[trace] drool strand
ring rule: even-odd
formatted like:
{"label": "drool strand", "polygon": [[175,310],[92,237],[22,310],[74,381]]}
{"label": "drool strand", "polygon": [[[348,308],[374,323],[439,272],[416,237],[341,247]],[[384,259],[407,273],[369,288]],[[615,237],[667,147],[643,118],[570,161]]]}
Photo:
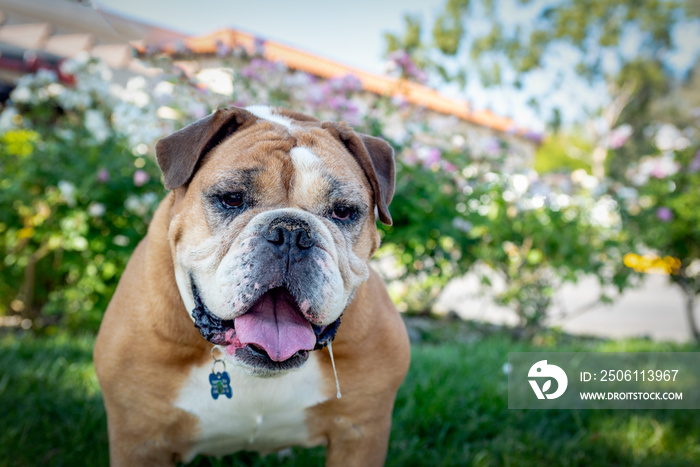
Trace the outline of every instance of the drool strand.
{"label": "drool strand", "polygon": [[327,347],[329,351],[332,365],[334,374],[336,387],[337,391],[336,397],[339,399],[341,398],[341,393],[340,389],[339,384],[336,367],[335,365],[333,352],[332,349],[332,343],[329,342]]}

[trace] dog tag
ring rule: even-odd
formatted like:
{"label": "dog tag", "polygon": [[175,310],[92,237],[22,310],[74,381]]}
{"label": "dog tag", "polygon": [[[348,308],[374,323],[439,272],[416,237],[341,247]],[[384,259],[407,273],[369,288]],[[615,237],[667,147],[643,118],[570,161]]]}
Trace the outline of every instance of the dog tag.
{"label": "dog tag", "polygon": [[[214,356],[214,346],[211,353],[214,360],[212,367],[212,371],[209,376],[209,380],[211,387],[211,395],[214,400],[216,400],[222,395],[223,395],[230,399],[232,398],[232,389],[230,383],[230,377],[226,370],[225,362],[221,359],[216,359]],[[220,372],[216,372],[216,364],[220,362],[224,369]]]}
{"label": "dog tag", "polygon": [[211,385],[211,395],[214,400],[218,399],[220,395],[225,395],[228,399],[232,398],[232,389],[230,385],[230,378],[226,370],[221,372],[212,372],[209,376],[209,381]]}

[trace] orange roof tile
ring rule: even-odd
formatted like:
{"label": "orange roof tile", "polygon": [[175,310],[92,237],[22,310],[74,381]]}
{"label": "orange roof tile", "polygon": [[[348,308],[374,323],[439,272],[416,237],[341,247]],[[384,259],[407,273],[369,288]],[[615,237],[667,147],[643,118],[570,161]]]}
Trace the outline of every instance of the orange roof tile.
{"label": "orange roof tile", "polygon": [[[262,54],[267,60],[281,62],[290,68],[306,72],[324,78],[342,77],[351,74],[358,78],[365,90],[381,95],[398,96],[415,105],[422,106],[440,113],[456,116],[464,120],[502,132],[513,131],[517,134],[525,134],[526,130],[516,128],[514,122],[509,118],[498,116],[487,110],[479,111],[472,111],[467,101],[448,98],[431,88],[414,82],[371,73],[276,42],[263,40]],[[196,54],[216,54],[218,46],[222,45],[229,48],[243,47],[251,54],[256,52],[258,38],[251,34],[231,29],[223,29],[204,36],[186,38],[176,43],[171,42],[160,49],[168,54],[179,54],[181,46]]]}

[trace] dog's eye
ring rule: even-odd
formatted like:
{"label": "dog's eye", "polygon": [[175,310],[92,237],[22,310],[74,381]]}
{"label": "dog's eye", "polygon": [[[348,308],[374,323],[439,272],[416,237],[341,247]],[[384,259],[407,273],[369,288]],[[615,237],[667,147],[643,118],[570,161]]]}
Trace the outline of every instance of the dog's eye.
{"label": "dog's eye", "polygon": [[354,207],[345,205],[336,205],[333,210],[332,214],[332,218],[338,220],[347,220],[352,217],[356,210]]}
{"label": "dog's eye", "polygon": [[240,208],[244,203],[244,194],[240,192],[234,192],[230,193],[227,193],[219,195],[218,198],[221,204],[226,208]]}

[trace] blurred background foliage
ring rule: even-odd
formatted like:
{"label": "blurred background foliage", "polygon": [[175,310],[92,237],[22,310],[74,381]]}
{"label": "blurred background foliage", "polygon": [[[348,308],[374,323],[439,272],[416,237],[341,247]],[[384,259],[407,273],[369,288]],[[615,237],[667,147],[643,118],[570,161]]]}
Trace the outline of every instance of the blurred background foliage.
{"label": "blurred background foliage", "polygon": [[[661,268],[685,294],[687,319],[694,337],[699,336],[693,315],[698,288],[697,220],[689,207],[698,194],[700,99],[700,68],[697,42],[689,38],[700,17],[700,6],[696,0],[640,1],[565,0],[546,2],[491,0],[447,0],[436,20],[429,25],[419,16],[406,15],[403,30],[385,33],[387,57],[401,53],[412,69],[420,69],[422,74],[404,73],[406,79],[418,79],[436,86],[455,86],[477,90],[491,89],[506,93],[512,88],[525,95],[531,108],[549,121],[549,133],[537,152],[534,167],[538,173],[573,173],[583,169],[598,179],[594,197],[610,196],[610,212],[621,217],[622,241],[612,249],[646,256],[645,265],[667,256],[681,262],[679,266]],[[620,254],[609,257],[608,266],[615,264]],[[619,275],[613,281],[621,286],[627,283]]]}
{"label": "blurred background foliage", "polygon": [[[236,49],[220,51],[219,57],[235,74],[219,72],[215,80],[187,75],[167,57],[156,53],[144,58],[164,72],[154,78],[134,77],[124,86],[116,84],[106,66],[85,56],[62,63],[68,81],[45,69],[21,79],[0,116],[0,244],[0,314],[40,331],[95,329],[133,249],[146,232],[151,215],[164,193],[152,151],[154,140],[224,105],[270,104],[292,108],[325,119],[343,119],[363,132],[387,138],[397,151],[397,191],[391,207],[394,226],[379,226],[383,241],[376,263],[401,311],[429,315],[447,282],[471,272],[479,275],[482,293],[513,309],[526,336],[535,333],[553,313],[555,291],[586,276],[594,276],[600,284],[590,303],[608,302],[636,283],[643,268],[630,267],[629,254],[669,256],[681,261],[668,275],[685,293],[691,311],[700,288],[700,266],[697,207],[700,185],[697,125],[700,114],[690,98],[698,82],[692,73],[682,80],[663,62],[673,40],[669,32],[692,10],[683,2],[612,2],[561,2],[531,13],[536,20],[523,29],[500,17],[495,2],[448,1],[430,36],[424,32],[420,19],[407,17],[405,31],[387,35],[388,57],[395,75],[408,81],[461,83],[471,77],[465,70],[475,60],[484,83],[502,86],[506,77],[516,88],[546,64],[547,56],[558,47],[574,47],[581,56],[565,64],[591,83],[604,83],[609,99],[577,121],[562,125],[562,111],[552,107],[551,132],[539,147],[533,166],[514,163],[523,158],[505,135],[463,136],[453,121],[428,122],[420,109],[408,109],[402,100],[379,95],[369,99],[355,76],[323,80]],[[486,13],[493,28],[480,35],[468,27],[470,7]],[[629,27],[641,36],[640,49],[630,58],[621,45]],[[606,53],[615,56],[618,67],[606,68]]]}
{"label": "blurred background foliage", "polygon": [[[19,97],[3,115],[10,125],[0,136],[0,230],[0,250],[4,254],[0,269],[0,315],[17,314],[40,329],[57,324],[74,329],[82,327],[96,329],[133,248],[146,233],[148,219],[164,192],[158,168],[144,146],[132,150],[123,134],[112,130],[109,125],[116,99],[105,92],[108,82],[101,78],[86,80],[81,89],[66,89],[52,72],[40,72],[34,76],[28,76],[18,87]],[[84,74],[94,74],[103,69],[97,62],[85,65]],[[20,93],[30,92],[30,99],[25,101]]]}

